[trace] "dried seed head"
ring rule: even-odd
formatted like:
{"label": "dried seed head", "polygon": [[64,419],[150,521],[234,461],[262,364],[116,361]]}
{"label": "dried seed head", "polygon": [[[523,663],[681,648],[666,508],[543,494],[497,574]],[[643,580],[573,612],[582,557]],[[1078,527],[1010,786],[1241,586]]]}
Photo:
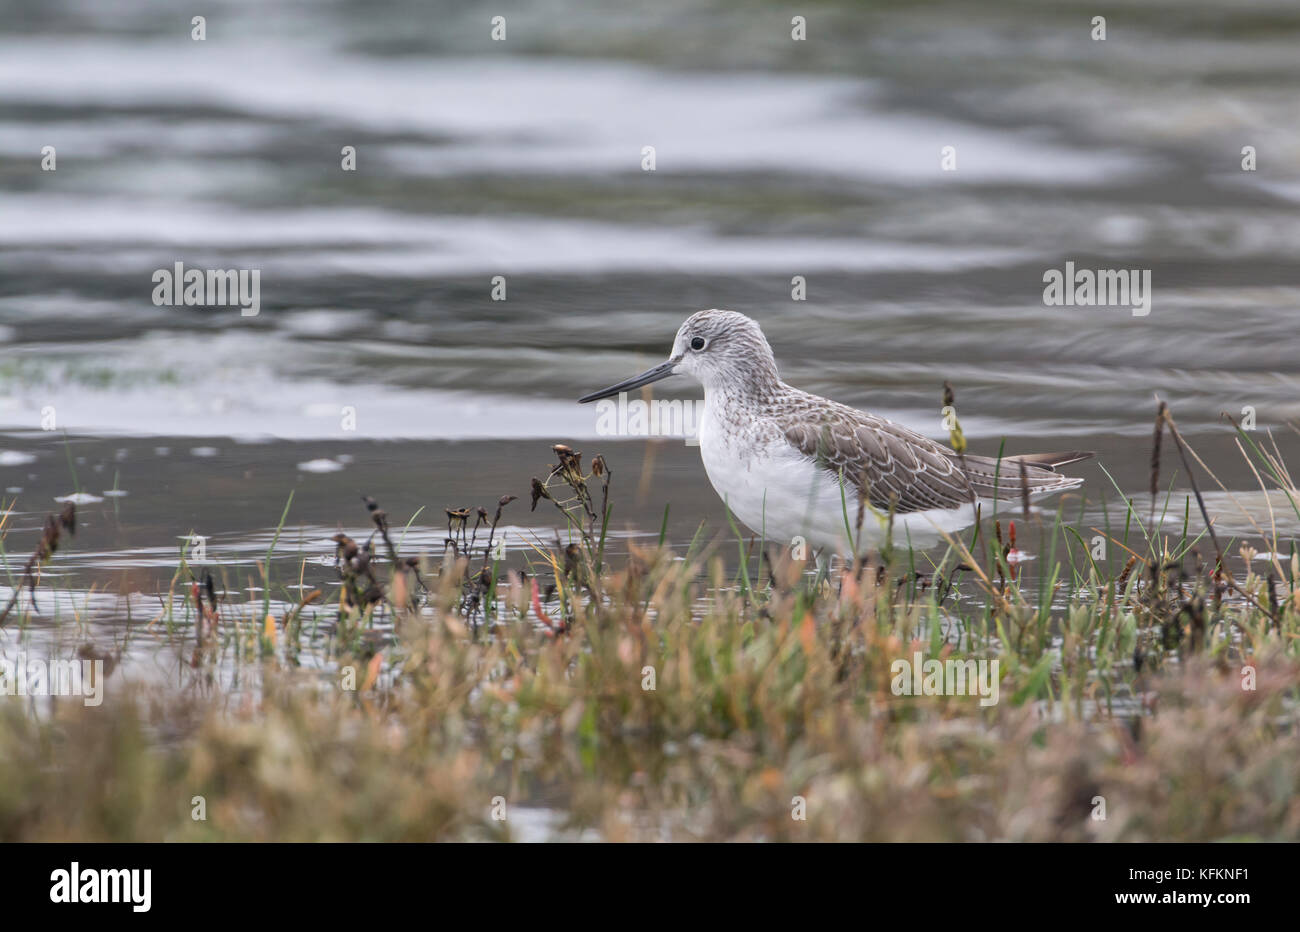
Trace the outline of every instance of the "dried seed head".
{"label": "dried seed head", "polygon": [[559,464],[552,469],[552,476],[562,472],[566,473],[566,480],[571,482],[575,479],[581,480],[581,467],[580,462],[582,454],[563,444],[555,444],[552,449],[558,456]]}

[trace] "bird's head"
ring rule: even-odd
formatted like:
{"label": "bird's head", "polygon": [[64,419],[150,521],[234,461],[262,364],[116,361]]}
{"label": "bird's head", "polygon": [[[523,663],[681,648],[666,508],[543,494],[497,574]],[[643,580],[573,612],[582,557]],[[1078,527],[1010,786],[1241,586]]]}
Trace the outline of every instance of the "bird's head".
{"label": "bird's head", "polygon": [[704,385],[706,391],[743,391],[777,382],[777,371],[772,351],[758,324],[749,317],[734,311],[711,309],[694,313],[679,327],[669,359],[637,376],[582,397],[579,401],[585,403],[612,396],[678,374],[688,374]]}

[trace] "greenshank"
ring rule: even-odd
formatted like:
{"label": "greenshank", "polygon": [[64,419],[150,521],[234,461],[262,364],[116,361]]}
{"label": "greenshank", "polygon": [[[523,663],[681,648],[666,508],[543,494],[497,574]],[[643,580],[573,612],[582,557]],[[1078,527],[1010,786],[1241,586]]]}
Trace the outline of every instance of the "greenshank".
{"label": "greenshank", "polygon": [[[780,379],[771,347],[755,320],[737,312],[713,309],[694,313],[679,327],[669,359],[645,372],[579,399],[582,404],[613,396],[679,374],[690,374],[704,386],[704,410],[699,422],[698,445],[711,484],[733,514],[754,531],[772,540],[803,541],[812,553],[851,555],[881,543],[892,514],[894,539],[922,545],[975,522],[977,506],[995,501],[1011,503],[1079,487],[1083,479],[1057,474],[1056,468],[1092,456],[1087,451],[995,457],[961,455],[899,424],[792,387]],[[858,504],[863,501],[880,521],[867,514],[858,529]]]}

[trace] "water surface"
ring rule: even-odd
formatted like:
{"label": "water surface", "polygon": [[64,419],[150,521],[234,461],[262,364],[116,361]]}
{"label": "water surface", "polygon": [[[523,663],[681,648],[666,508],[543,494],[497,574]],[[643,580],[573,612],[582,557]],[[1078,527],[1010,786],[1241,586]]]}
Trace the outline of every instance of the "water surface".
{"label": "water surface", "polygon": [[[508,492],[511,551],[554,537],[554,516],[527,512],[528,480],[545,472],[554,440],[606,456],[615,470],[617,530],[656,538],[667,503],[670,539],[726,534],[726,521],[692,448],[679,441],[598,436],[595,411],[572,400],[661,359],[681,319],[699,307],[733,307],[761,321],[788,381],[941,436],[941,382],[950,380],[974,452],[1085,448],[1099,452],[1068,512],[1094,526],[1146,489],[1154,395],[1168,399],[1186,436],[1250,512],[1295,533],[1295,513],[1267,503],[1220,417],[1247,409],[1294,459],[1300,399],[1295,321],[1300,298],[1300,134],[1295,117],[1300,13],[1292,4],[1119,3],[1106,42],[1089,39],[1093,7],[1079,3],[816,4],[805,43],[790,41],[788,8],[685,0],[605,14],[562,0],[509,14],[508,41],[492,43],[485,14],[449,3],[208,3],[208,40],[191,41],[189,15],[163,3],[80,3],[0,3],[0,336],[0,485],[10,506],[9,567],[20,567],[56,497],[83,492],[78,539],[48,567],[49,618],[86,615],[118,638],[123,617],[149,615],[172,585],[182,536],[203,534],[232,591],[257,600],[255,568],[293,491],[278,553],[289,581],[307,564],[327,587],[332,533],[365,531],[361,494],[375,495],[420,551],[440,550],[446,508],[491,504]],[[1085,268],[1150,269],[1155,293],[1149,317],[1116,307],[1044,307],[1043,273],[1070,260]],[[152,274],[179,261],[192,268],[259,268],[261,311],[154,306]],[[1218,497],[1225,537],[1256,534],[1235,501]],[[57,171],[40,171],[42,147],[56,147]],[[341,147],[357,148],[357,171],[340,169]],[[1245,145],[1257,148],[1258,171],[1240,170]],[[942,147],[956,147],[957,171],[941,171]],[[666,383],[668,397],[698,397],[697,388]],[[656,147],[656,171],[641,171],[645,145]],[[806,301],[791,300],[793,277],[806,280]],[[506,279],[505,301],[492,300],[493,277]]]}

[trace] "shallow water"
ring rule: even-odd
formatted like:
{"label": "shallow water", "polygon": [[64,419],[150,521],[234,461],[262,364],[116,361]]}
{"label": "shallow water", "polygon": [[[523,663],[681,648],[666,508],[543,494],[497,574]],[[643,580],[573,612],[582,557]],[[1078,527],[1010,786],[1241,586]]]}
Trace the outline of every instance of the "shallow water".
{"label": "shallow water", "polygon": [[[1088,39],[1093,8],[1080,3],[910,4],[817,4],[805,43],[790,42],[788,9],[681,0],[608,15],[558,0],[510,16],[506,43],[490,42],[486,17],[453,4],[414,4],[211,2],[205,43],[189,39],[189,17],[160,2],[117,7],[85,0],[42,7],[0,1],[0,198],[0,487],[11,504],[9,567],[20,566],[56,496],[87,492],[77,540],[50,564],[43,582],[71,594],[63,611],[121,620],[124,594],[155,604],[174,576],[182,536],[201,533],[236,588],[255,575],[290,491],[295,494],[278,551],[285,579],[306,561],[327,585],[332,533],[365,531],[361,494],[374,495],[399,525],[416,515],[410,545],[437,553],[448,506],[487,505],[512,492],[510,550],[553,537],[553,519],[526,511],[529,478],[546,470],[553,440],[606,456],[615,470],[616,527],[655,538],[669,501],[668,536],[684,545],[701,523],[723,535],[727,525],[693,449],[680,441],[599,436],[596,412],[572,399],[660,360],[682,318],[699,307],[730,306],[761,321],[789,382],[896,418],[939,438],[941,382],[950,380],[973,452],[1090,448],[1100,460],[1079,466],[1088,501],[1066,500],[1067,512],[1097,526],[1146,489],[1154,393],[1168,400],[1186,436],[1257,520],[1270,514],[1220,415],[1248,408],[1291,457],[1298,439],[1284,424],[1300,414],[1295,310],[1300,303],[1300,129],[1295,118],[1300,12],[1284,0],[1251,4],[1120,3],[1104,43]],[[1118,307],[1045,307],[1042,275],[1070,260],[1082,268],[1150,269],[1154,293],[1149,317]],[[259,268],[261,310],[154,306],[152,274],[182,261],[189,268]],[[1228,497],[1211,497],[1225,537],[1256,532]],[[1283,534],[1297,533],[1296,513],[1275,500],[1271,516]],[[1257,147],[1258,171],[1240,171],[1242,145]],[[339,169],[343,145],[357,147],[358,171]],[[45,145],[57,147],[57,172],[38,170]],[[940,171],[942,146],[957,147],[957,171]],[[641,171],[642,146],[656,146],[656,171]],[[792,277],[806,278],[807,301],[791,300]],[[668,397],[698,397],[689,385],[666,384]],[[492,277],[505,276],[506,300],[492,300]]]}

